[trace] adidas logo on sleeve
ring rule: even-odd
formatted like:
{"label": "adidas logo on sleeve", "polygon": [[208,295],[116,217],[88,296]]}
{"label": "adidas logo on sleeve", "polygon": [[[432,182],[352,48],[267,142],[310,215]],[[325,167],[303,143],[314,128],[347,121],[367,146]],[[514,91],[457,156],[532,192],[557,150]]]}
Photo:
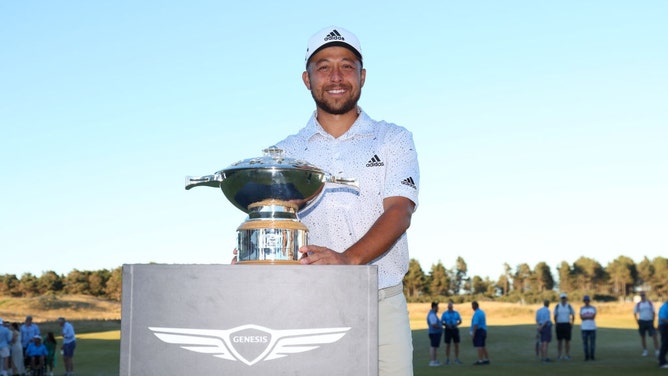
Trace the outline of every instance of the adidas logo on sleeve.
{"label": "adidas logo on sleeve", "polygon": [[417,188],[414,181],[412,177],[409,177],[401,181],[401,184],[409,186],[415,189],[417,189]]}

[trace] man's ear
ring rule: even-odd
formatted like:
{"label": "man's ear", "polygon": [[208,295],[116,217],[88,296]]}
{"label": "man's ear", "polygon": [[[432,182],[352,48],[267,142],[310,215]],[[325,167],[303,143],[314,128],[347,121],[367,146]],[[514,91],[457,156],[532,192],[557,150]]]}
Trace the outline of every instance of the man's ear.
{"label": "man's ear", "polygon": [[363,87],[365,82],[366,75],[366,71],[365,69],[361,69],[360,76],[360,87]]}
{"label": "man's ear", "polygon": [[311,88],[311,87],[309,75],[307,71],[304,71],[302,74],[302,79],[306,87],[310,92]]}

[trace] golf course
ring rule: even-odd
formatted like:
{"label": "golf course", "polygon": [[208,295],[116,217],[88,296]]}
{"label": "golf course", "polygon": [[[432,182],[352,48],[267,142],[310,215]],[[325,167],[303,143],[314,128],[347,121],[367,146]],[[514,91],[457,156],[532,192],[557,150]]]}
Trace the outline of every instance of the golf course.
{"label": "golf course", "polygon": [[[539,305],[531,305],[482,301],[479,307],[486,312],[489,329],[487,346],[491,361],[488,366],[473,366],[476,356],[468,333],[472,312],[469,302],[454,305],[463,317],[461,331],[460,358],[464,364],[435,367],[428,366],[429,344],[426,327],[426,316],[430,306],[425,303],[410,303],[409,307],[414,347],[414,375],[420,376],[454,374],[479,375],[570,375],[576,373],[583,375],[632,375],[665,374],[665,370],[658,369],[654,356],[641,357],[640,341],[632,314],[633,302],[593,303],[598,308],[597,323],[596,361],[584,362],[578,319],[574,328],[571,346],[571,359],[567,361],[556,360],[557,346],[554,341],[550,344],[549,352],[553,362],[541,363],[535,354],[535,333],[534,314]],[[75,372],[81,376],[101,376],[118,375],[120,359],[120,304],[85,296],[65,296],[45,298],[0,298],[0,316],[4,320],[22,322],[26,314],[31,314],[39,325],[43,334],[49,331],[59,334],[59,329],[55,321],[58,316],[65,316],[72,322],[77,332],[77,348],[75,356]],[[57,359],[55,375],[62,373],[62,359]],[[443,344],[439,350],[439,360],[444,361],[445,348]],[[580,304],[574,301],[573,306],[577,310]],[[653,353],[653,346],[649,340],[649,350]],[[439,315],[446,305],[441,303]]]}

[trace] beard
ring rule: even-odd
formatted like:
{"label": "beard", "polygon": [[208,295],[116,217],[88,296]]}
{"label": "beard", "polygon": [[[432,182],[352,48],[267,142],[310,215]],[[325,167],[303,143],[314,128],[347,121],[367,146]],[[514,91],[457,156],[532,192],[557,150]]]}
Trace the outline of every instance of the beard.
{"label": "beard", "polygon": [[361,95],[361,92],[358,92],[349,97],[341,102],[329,101],[315,94],[315,92],[311,91],[312,96],[318,108],[330,114],[337,115],[342,115],[347,113],[357,108],[357,103]]}

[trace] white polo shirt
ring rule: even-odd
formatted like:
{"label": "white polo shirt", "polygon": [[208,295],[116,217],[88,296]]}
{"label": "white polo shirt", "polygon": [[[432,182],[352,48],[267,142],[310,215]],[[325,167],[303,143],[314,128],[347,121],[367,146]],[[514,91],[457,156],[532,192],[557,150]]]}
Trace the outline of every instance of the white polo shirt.
{"label": "white polo shirt", "polygon": [[[353,188],[337,184],[327,183],[319,200],[298,214],[301,220],[309,229],[309,244],[324,246],[342,253],[361,238],[383,212],[383,199],[394,196],[404,196],[418,205],[419,169],[416,151],[411,133],[404,128],[387,122],[371,120],[361,109],[359,117],[345,134],[337,138],[330,136],[318,123],[314,113],[304,128],[277,144],[288,157],[304,160],[335,176],[358,179],[359,193]],[[407,238],[405,233],[387,252],[371,263],[378,266],[379,276],[379,289],[400,284],[408,269],[409,257]]]}
{"label": "white polo shirt", "polygon": [[655,314],[654,307],[652,302],[648,300],[644,301],[639,301],[634,307],[634,314],[638,314],[638,319],[645,321],[653,321]]}

